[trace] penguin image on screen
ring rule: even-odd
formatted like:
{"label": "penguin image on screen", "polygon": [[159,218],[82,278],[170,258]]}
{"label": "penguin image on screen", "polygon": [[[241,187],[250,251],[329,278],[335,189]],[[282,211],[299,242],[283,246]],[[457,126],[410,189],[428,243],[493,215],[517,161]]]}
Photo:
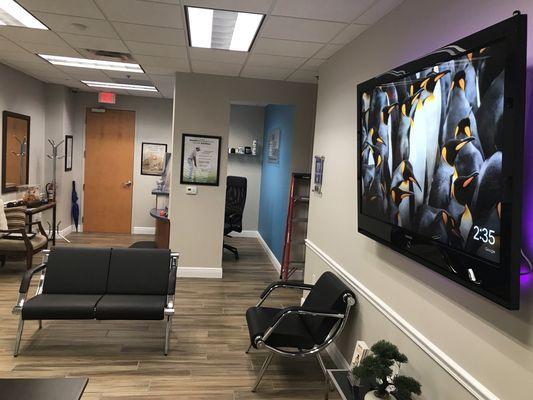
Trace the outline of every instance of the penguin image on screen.
{"label": "penguin image on screen", "polygon": [[[502,196],[502,157],[505,72],[505,60],[500,51],[490,47],[481,48],[405,75],[397,71],[390,75],[390,80],[362,93],[360,120],[361,160],[362,212],[385,222],[422,235],[445,245],[466,251],[470,249],[482,257],[497,261],[499,256],[499,239]],[[479,229],[486,243],[475,238]]]}

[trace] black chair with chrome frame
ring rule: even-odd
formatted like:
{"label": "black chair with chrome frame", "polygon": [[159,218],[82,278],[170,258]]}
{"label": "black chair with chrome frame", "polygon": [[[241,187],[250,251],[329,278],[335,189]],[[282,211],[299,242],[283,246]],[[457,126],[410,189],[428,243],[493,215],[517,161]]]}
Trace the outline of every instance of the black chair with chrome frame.
{"label": "black chair with chrome frame", "polygon": [[[248,309],[246,315],[251,342],[247,352],[252,348],[261,349],[266,349],[270,351],[260,370],[252,391],[256,391],[266,370],[270,363],[274,354],[289,357],[302,357],[315,356],[325,376],[326,369],[320,353],[328,347],[342,332],[346,324],[350,310],[356,303],[355,294],[337,276],[330,272],[325,272],[318,280],[315,285],[282,281],[271,284],[264,290],[257,305]],[[298,289],[310,291],[302,306],[293,306],[282,309],[265,307],[261,306],[272,292],[279,288]]]}

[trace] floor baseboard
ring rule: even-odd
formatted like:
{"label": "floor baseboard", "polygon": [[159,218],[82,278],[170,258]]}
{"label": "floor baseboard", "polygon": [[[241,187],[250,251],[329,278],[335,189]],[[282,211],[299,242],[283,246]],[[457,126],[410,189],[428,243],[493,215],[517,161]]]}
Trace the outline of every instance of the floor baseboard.
{"label": "floor baseboard", "polygon": [[132,234],[146,234],[150,235],[151,234],[155,234],[155,227],[133,227],[132,230]]}
{"label": "floor baseboard", "polygon": [[202,267],[183,267],[179,266],[177,270],[177,277],[182,278],[200,278],[221,279],[222,277],[222,268]]}
{"label": "floor baseboard", "polygon": [[272,264],[279,274],[280,272],[281,274],[281,265],[280,263],[259,232],[257,234],[257,238],[260,243],[267,254]]}

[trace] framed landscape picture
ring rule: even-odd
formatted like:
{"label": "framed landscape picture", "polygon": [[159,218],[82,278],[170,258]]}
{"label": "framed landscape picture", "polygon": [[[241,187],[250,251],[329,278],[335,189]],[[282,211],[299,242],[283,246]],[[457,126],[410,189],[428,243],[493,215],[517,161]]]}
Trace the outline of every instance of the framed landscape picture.
{"label": "framed landscape picture", "polygon": [[165,157],[167,150],[167,144],[143,142],[141,152],[141,175],[161,176],[163,172],[165,165]]}
{"label": "framed landscape picture", "polygon": [[218,186],[219,182],[220,152],[221,144],[221,136],[196,135],[190,134],[182,134],[181,172],[180,184],[187,184]]}

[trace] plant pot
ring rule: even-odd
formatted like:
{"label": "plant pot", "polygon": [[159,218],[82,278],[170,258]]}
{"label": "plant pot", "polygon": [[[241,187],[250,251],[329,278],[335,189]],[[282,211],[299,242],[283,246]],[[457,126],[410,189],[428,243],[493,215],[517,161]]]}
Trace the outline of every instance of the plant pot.
{"label": "plant pot", "polygon": [[396,400],[396,399],[393,395],[389,394],[390,395],[386,398],[384,398],[376,396],[376,391],[370,391],[365,395],[364,400]]}

